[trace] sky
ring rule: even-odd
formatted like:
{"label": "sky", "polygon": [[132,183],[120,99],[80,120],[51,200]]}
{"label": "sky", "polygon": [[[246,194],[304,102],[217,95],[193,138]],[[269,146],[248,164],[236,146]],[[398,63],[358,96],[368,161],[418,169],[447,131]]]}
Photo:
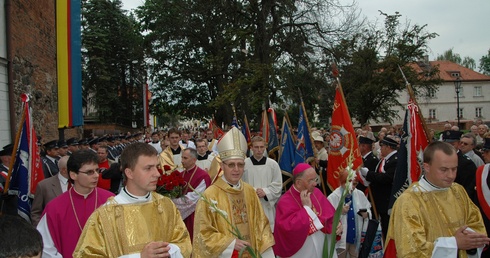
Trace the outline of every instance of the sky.
{"label": "sky", "polygon": [[[467,55],[475,60],[477,67],[479,66],[479,61],[482,56],[487,55],[490,48],[490,0],[468,0],[464,1],[448,0],[356,0],[363,16],[374,22],[377,18],[379,26],[382,26],[384,21],[378,10],[388,14],[393,14],[397,11],[401,14],[400,21],[403,24],[408,21],[412,24],[424,25],[427,24],[426,31],[438,33],[439,36],[429,41],[429,60],[434,60],[438,55],[442,55],[446,50],[453,49],[453,53],[459,54],[463,60]],[[123,8],[129,10],[143,4],[144,0],[122,0],[123,4]],[[345,3],[350,0],[340,0]]]}
{"label": "sky", "polygon": [[378,9],[387,14],[394,14],[397,10],[401,15],[400,20],[402,23],[409,20],[411,24],[423,25],[427,24],[426,31],[438,33],[439,36],[429,41],[429,60],[434,60],[439,55],[452,48],[454,53],[458,53],[462,59],[467,56],[474,58],[478,68],[481,56],[487,55],[490,48],[490,16],[488,12],[490,11],[490,0],[468,0],[464,1],[448,0],[358,0],[358,5],[361,10],[362,14],[370,20],[379,19],[382,25],[384,15],[380,17]]}

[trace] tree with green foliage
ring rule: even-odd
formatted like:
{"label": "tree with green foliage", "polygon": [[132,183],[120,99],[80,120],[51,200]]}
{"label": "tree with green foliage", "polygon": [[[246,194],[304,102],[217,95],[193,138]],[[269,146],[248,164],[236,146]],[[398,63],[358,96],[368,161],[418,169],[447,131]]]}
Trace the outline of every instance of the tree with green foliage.
{"label": "tree with green foliage", "polygon": [[454,53],[453,50],[453,48],[452,48],[448,50],[447,50],[442,54],[437,56],[436,60],[441,60],[450,61],[459,64],[461,64],[462,60],[460,55],[458,53]]}
{"label": "tree with green foliage", "polygon": [[470,57],[464,57],[464,58],[461,64],[462,65],[467,68],[474,70],[476,69],[476,63],[474,59]]}
{"label": "tree with green foliage", "polygon": [[[193,117],[198,118],[214,116],[220,124],[223,120],[229,125],[232,119],[231,104],[235,106],[239,116],[246,113],[250,120],[260,121],[260,113],[264,105],[279,105],[287,101],[299,103],[299,87],[302,92],[307,110],[312,111],[315,104],[324,101],[319,98],[319,87],[326,87],[324,65],[320,61],[323,51],[344,34],[350,34],[358,25],[355,21],[356,16],[349,11],[350,7],[341,5],[336,1],[311,0],[303,1],[281,1],[273,0],[233,1],[148,0],[136,10],[144,34],[146,51],[149,62],[151,80],[156,86],[153,91],[155,104],[158,108],[183,117]],[[346,17],[337,15],[347,13]],[[337,24],[332,21],[340,20]]]}
{"label": "tree with green foliage", "polygon": [[86,114],[95,116],[96,120],[103,123],[114,123],[131,126],[133,121],[137,122],[138,127],[143,127],[143,105],[142,94],[146,76],[143,47],[143,38],[139,32],[138,25],[134,17],[127,16],[122,9],[122,5],[120,0],[109,1],[105,0],[82,0],[82,62],[83,72],[82,76],[83,86],[83,97],[88,106],[93,106],[96,114]]}
{"label": "tree with green foliage", "polygon": [[481,57],[480,62],[479,70],[484,74],[490,76],[490,50],[489,48],[487,55]]}
{"label": "tree with green foliage", "polygon": [[437,56],[436,60],[443,60],[450,61],[454,63],[459,64],[467,68],[474,70],[476,69],[476,63],[474,59],[470,57],[465,57],[462,59],[460,55],[458,53],[454,53],[452,48],[444,52],[444,54],[440,55]]}
{"label": "tree with green foliage", "polygon": [[[343,41],[334,48],[334,56],[338,63],[345,97],[352,117],[361,124],[368,122],[392,122],[397,115],[393,107],[401,105],[397,99],[400,94],[406,87],[398,66],[402,67],[404,73],[418,95],[425,94],[429,90],[434,89],[442,82],[437,77],[439,71],[437,67],[433,67],[421,61],[426,54],[429,40],[438,35],[426,31],[426,25],[402,25],[398,22],[401,15],[397,12],[392,15],[380,12],[385,18],[385,24],[384,29],[380,30],[375,29],[371,30],[368,29]],[[382,50],[384,55],[379,54]]]}

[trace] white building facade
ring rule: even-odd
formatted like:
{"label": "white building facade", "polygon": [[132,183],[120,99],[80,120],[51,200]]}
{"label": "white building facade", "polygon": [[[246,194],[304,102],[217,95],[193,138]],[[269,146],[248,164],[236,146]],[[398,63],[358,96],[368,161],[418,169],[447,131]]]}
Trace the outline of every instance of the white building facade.
{"label": "white building facade", "polygon": [[[459,113],[460,129],[468,129],[478,118],[488,123],[490,120],[490,77],[476,72],[472,70],[448,61],[430,61],[430,65],[439,65],[440,77],[444,82],[438,86],[437,90],[429,92],[425,97],[417,97],[417,101],[427,124],[450,123],[457,126]],[[397,107],[396,108],[401,119],[395,119],[393,125],[402,125],[406,109]],[[400,93],[399,101],[405,108],[408,100],[406,91]],[[458,77],[461,82],[459,96],[459,111],[458,108],[458,100],[454,82],[458,82]]]}

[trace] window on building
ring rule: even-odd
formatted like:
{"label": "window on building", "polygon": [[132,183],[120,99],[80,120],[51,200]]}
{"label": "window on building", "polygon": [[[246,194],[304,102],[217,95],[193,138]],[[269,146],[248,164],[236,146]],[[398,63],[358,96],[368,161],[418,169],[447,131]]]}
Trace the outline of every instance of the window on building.
{"label": "window on building", "polygon": [[477,97],[481,97],[482,95],[482,86],[475,86],[474,89],[474,96]]}
{"label": "window on building", "polygon": [[475,110],[475,115],[477,118],[481,118],[482,116],[482,108],[480,107],[476,107]]}
{"label": "window on building", "polygon": [[458,111],[458,116],[459,118],[463,118],[463,108],[459,108]]}
{"label": "window on building", "polygon": [[428,88],[427,97],[430,98],[435,98],[436,96],[436,90],[431,88],[429,90]]}
{"label": "window on building", "polygon": [[436,119],[436,110],[434,109],[429,109],[429,118],[432,119]]}

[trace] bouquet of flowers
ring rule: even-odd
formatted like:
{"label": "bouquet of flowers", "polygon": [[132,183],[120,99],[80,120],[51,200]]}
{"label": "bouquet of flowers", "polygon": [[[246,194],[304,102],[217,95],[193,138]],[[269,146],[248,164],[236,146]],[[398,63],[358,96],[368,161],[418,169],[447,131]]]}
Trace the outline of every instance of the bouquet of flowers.
{"label": "bouquet of flowers", "polygon": [[176,170],[168,174],[161,172],[161,176],[158,182],[157,193],[161,194],[170,198],[178,198],[183,196],[185,187],[187,183],[184,180],[179,171]]}

